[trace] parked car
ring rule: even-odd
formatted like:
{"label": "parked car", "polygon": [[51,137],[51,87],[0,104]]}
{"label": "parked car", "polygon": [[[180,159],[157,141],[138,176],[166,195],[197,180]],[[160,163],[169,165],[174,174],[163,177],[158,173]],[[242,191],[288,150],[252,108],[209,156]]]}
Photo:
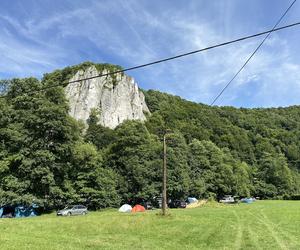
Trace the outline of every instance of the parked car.
{"label": "parked car", "polygon": [[153,206],[151,201],[145,201],[140,204],[145,207],[146,210],[152,210],[153,208]]}
{"label": "parked car", "polygon": [[153,207],[158,208],[162,208],[162,197],[160,196],[156,197],[153,197],[152,202]]}
{"label": "parked car", "polygon": [[170,201],[168,205],[169,208],[186,208],[187,204],[185,201],[179,200],[172,200],[174,201]]}
{"label": "parked car", "polygon": [[70,205],[61,210],[57,211],[57,215],[60,216],[64,216],[81,215],[86,215],[88,211],[86,206],[81,205]]}
{"label": "parked car", "polygon": [[233,196],[229,195],[225,195],[222,199],[219,200],[220,203],[230,204],[235,203],[236,203],[236,202]]}

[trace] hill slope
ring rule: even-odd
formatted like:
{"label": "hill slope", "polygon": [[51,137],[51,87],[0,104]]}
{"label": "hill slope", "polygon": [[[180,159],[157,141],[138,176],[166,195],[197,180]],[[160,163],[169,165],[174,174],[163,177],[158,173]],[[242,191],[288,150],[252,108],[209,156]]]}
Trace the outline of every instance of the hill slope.
{"label": "hill slope", "polygon": [[[178,97],[150,90],[143,93],[151,113],[147,115],[147,121],[125,121],[112,130],[100,124],[99,115],[96,111],[92,111],[88,120],[88,128],[84,128],[81,123],[69,116],[69,105],[64,88],[66,80],[71,79],[78,70],[89,65],[81,64],[45,75],[41,81],[35,78],[15,79],[4,82],[7,98],[0,98],[0,204],[13,204],[37,202],[49,209],[59,207],[69,203],[83,203],[94,209],[106,207],[117,206],[122,202],[133,203],[141,199],[150,199],[161,194],[162,145],[161,141],[162,131],[167,128],[172,131],[168,136],[168,196],[175,199],[189,196],[217,198],[227,193],[242,196],[259,196],[263,198],[295,198],[300,192],[300,144],[300,107],[295,107],[272,109],[238,109],[230,107],[212,107],[183,100]],[[115,67],[107,64],[97,66],[101,69]],[[43,92],[37,90],[47,87]]]}

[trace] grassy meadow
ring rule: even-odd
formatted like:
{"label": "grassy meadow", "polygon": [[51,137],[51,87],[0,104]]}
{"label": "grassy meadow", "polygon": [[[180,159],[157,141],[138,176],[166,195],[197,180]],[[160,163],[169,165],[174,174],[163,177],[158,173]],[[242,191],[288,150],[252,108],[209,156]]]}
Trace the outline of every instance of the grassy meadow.
{"label": "grassy meadow", "polygon": [[108,210],[96,212],[92,212],[85,216],[63,217],[58,217],[54,214],[50,214],[32,218],[6,219],[0,219],[0,249],[126,249],[300,249],[300,201],[259,201],[252,204],[224,205],[209,203],[199,208],[170,210],[170,215],[166,217],[161,217],[158,210],[135,214],[123,214],[113,210]]}

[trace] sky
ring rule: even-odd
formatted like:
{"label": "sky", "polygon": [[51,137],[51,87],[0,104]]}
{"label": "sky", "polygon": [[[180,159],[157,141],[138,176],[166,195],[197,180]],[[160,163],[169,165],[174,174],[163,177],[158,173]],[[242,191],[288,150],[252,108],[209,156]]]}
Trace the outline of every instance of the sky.
{"label": "sky", "polygon": [[[116,64],[126,68],[197,49],[271,29],[290,4],[292,0],[253,0],[249,1],[233,0],[72,0],[0,0],[0,79],[34,76],[40,78],[48,72],[87,61]],[[300,25],[292,28],[273,33],[256,55],[215,104],[221,106],[250,107],[272,107],[300,105]],[[255,49],[264,37],[259,37],[176,60],[128,72],[142,89],[153,89],[180,96],[185,99],[200,103],[210,104],[217,95]],[[284,25],[300,21],[300,2],[298,0],[279,25]]]}

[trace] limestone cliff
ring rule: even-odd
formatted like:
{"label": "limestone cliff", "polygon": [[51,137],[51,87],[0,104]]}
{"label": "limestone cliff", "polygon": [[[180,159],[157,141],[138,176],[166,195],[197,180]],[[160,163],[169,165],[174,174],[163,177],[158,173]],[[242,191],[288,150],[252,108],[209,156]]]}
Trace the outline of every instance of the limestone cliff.
{"label": "limestone cliff", "polygon": [[[102,125],[110,128],[114,128],[125,120],[139,120],[144,121],[146,118],[144,113],[150,113],[145,101],[143,93],[139,89],[137,84],[134,79],[122,73],[117,73],[119,74],[80,81],[69,84],[66,88],[66,95],[69,101],[70,107],[70,115],[78,120],[83,120],[85,123],[89,117],[91,109],[95,109],[99,110],[100,116],[100,122]],[[89,77],[108,73],[108,69],[105,69],[100,73],[95,66],[91,66],[84,70],[80,70],[69,80],[71,81],[78,80]]]}

